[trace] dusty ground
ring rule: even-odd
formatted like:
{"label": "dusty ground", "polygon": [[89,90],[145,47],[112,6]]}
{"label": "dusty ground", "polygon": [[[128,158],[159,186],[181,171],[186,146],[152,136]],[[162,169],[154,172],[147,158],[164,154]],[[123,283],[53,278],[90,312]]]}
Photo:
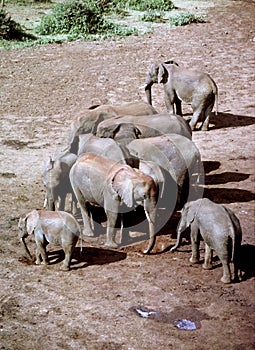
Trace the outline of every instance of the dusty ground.
{"label": "dusty ground", "polygon": [[[80,42],[10,51],[0,51],[1,69],[0,75],[1,123],[0,145],[1,231],[0,348],[20,350],[31,349],[130,349],[138,350],[193,349],[250,350],[255,348],[255,292],[254,179],[254,111],[255,31],[253,22],[255,10],[254,1],[214,1],[215,5],[208,9],[209,23],[173,29],[159,28],[152,34],[99,43]],[[201,151],[206,173],[205,195],[218,203],[224,203],[233,210],[239,218],[243,229],[242,264],[244,279],[241,283],[224,285],[219,281],[223,270],[216,259],[212,271],[203,270],[201,264],[191,267],[189,260],[191,247],[188,241],[179,252],[171,254],[167,248],[174,244],[178,212],[157,239],[156,254],[144,257],[141,253],[146,241],[113,250],[106,249],[98,243],[104,242],[104,235],[90,240],[84,238],[85,250],[81,259],[77,246],[71,272],[59,272],[60,248],[50,247],[52,264],[47,267],[28,264],[17,238],[17,218],[23,213],[42,206],[44,194],[41,178],[43,165],[48,156],[61,150],[66,144],[70,118],[83,108],[96,103],[115,103],[145,99],[143,85],[147,69],[154,60],[174,59],[184,66],[197,68],[208,72],[213,76],[219,87],[219,116],[213,116],[210,132],[194,132],[193,139]],[[175,328],[174,320],[186,319],[196,322],[198,330],[188,331]],[[155,108],[165,111],[162,87],[154,86]],[[148,318],[140,318],[133,310],[137,306],[150,310],[156,310],[157,314]],[[31,238],[29,245],[33,250],[34,244]]]}

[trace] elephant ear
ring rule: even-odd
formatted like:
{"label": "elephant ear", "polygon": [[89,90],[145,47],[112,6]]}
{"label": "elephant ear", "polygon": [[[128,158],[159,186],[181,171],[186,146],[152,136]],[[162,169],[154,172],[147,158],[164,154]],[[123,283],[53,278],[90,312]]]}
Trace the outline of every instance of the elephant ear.
{"label": "elephant ear", "polygon": [[33,210],[33,211],[27,214],[25,218],[25,219],[26,224],[27,232],[30,236],[33,232],[38,223],[39,219],[39,214],[37,210]]}
{"label": "elephant ear", "polygon": [[186,203],[182,211],[182,215],[185,217],[188,224],[189,225],[193,222],[198,213],[198,211],[195,205],[191,203]]}
{"label": "elephant ear", "polygon": [[168,72],[165,66],[163,65],[165,64],[159,64],[158,77],[158,81],[159,85],[161,83],[165,84],[167,82],[168,78]]}
{"label": "elephant ear", "polygon": [[133,205],[133,184],[132,180],[128,177],[126,171],[122,168],[116,173],[112,179],[112,187],[114,191],[118,194],[121,199],[121,201],[125,203],[128,207],[132,207]]}

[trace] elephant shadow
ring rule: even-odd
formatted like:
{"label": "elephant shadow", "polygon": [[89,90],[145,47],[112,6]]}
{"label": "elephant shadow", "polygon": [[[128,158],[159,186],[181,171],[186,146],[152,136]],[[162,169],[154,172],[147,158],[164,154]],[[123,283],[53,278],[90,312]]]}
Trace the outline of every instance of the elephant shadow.
{"label": "elephant shadow", "polygon": [[208,198],[214,202],[220,204],[222,203],[227,204],[241,202],[249,202],[253,200],[254,200],[254,195],[251,191],[233,188],[205,188],[204,191],[204,197]]}
{"label": "elephant shadow", "polygon": [[220,168],[221,163],[218,161],[203,161],[203,163],[204,173],[207,174]]}
{"label": "elephant shadow", "polygon": [[247,244],[245,244],[241,246],[240,259],[241,270],[243,273],[242,279],[245,280],[255,277],[255,245]]}
{"label": "elephant shadow", "polygon": [[[101,265],[113,263],[119,261],[126,259],[126,253],[108,249],[93,247],[83,247],[82,253],[80,247],[75,247],[74,251],[72,255],[71,270],[74,270],[82,268],[93,265]],[[64,260],[64,253],[62,249],[52,251],[47,254],[49,259],[50,265],[54,265],[59,263]],[[81,266],[80,265],[81,263],[85,263]],[[75,266],[78,265],[80,266]]]}
{"label": "elephant shadow", "polygon": [[253,117],[245,116],[241,115],[237,115],[230,113],[226,113],[218,112],[218,114],[212,113],[210,117],[210,123],[215,124],[211,127],[212,131],[213,129],[217,129],[231,127],[236,127],[247,126],[255,124],[255,118]]}
{"label": "elephant shadow", "polygon": [[230,182],[240,182],[245,180],[249,178],[250,174],[241,173],[231,172],[224,172],[224,173],[208,175],[206,175],[205,180],[205,185],[220,184],[224,184]]}

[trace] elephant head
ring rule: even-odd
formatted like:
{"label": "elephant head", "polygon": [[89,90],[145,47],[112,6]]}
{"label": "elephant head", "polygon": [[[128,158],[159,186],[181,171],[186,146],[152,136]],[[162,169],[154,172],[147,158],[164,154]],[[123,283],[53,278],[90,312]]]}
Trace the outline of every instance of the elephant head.
{"label": "elephant head", "polygon": [[46,189],[46,201],[44,201],[48,203],[48,209],[54,211],[56,207],[57,200],[59,200],[59,209],[64,210],[66,194],[71,193],[72,195],[72,190],[69,178],[69,173],[72,166],[78,157],[72,153],[67,152],[59,154],[53,158],[51,156],[46,162],[44,170],[42,174],[42,181]]}
{"label": "elephant head", "polygon": [[152,249],[155,243],[155,230],[156,208],[158,193],[158,188],[153,179],[139,170],[130,168],[130,169],[121,168],[111,179],[112,187],[115,192],[120,198],[122,202],[126,204],[130,208],[136,205],[142,205],[144,208],[145,214],[149,224],[149,229],[150,237],[148,246],[144,253],[149,253]]}
{"label": "elephant head", "polygon": [[175,61],[171,60],[163,63],[155,63],[151,65],[147,74],[145,82],[145,91],[147,99],[147,102],[152,105],[151,87],[154,83],[158,83],[158,84],[162,83],[164,84],[167,82],[168,78],[168,71],[165,66],[165,64],[174,64],[178,66],[178,65]]}
{"label": "elephant head", "polygon": [[192,223],[195,219],[198,213],[199,207],[199,201],[197,201],[197,205],[193,205],[195,204],[191,202],[186,203],[183,208],[181,213],[181,217],[180,222],[179,222],[177,231],[181,233],[182,232],[192,224]]}
{"label": "elephant head", "polygon": [[19,232],[19,236],[20,240],[22,243],[26,253],[31,260],[33,259],[33,258],[29,250],[25,241],[25,238],[29,235],[33,234],[34,231],[38,223],[39,217],[38,211],[37,210],[33,210],[33,211],[20,218],[18,224]]}

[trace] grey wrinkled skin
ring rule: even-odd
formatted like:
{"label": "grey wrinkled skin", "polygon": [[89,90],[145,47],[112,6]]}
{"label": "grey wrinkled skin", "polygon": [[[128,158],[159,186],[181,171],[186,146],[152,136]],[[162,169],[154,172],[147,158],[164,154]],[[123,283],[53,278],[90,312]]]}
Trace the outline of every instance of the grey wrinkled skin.
{"label": "grey wrinkled skin", "polygon": [[42,181],[45,187],[46,191],[46,200],[44,205],[45,209],[47,204],[48,209],[52,211],[59,209],[60,210],[65,210],[65,202],[67,194],[70,193],[71,195],[71,209],[74,214],[76,211],[76,206],[77,202],[72,189],[70,182],[69,176],[70,170],[77,158],[77,155],[68,152],[64,152],[59,154],[53,158],[50,158],[46,161],[42,175]]}
{"label": "grey wrinkled skin", "polygon": [[79,135],[84,134],[91,133],[96,134],[98,124],[104,120],[122,115],[131,115],[135,116],[142,115],[149,115],[158,113],[151,105],[146,102],[141,101],[139,102],[135,102],[125,103],[118,105],[113,106],[111,105],[105,105],[93,106],[82,111],[74,117],[71,123],[70,131],[69,136],[69,140],[67,148],[70,152],[77,154],[78,150],[78,139]]}
{"label": "grey wrinkled skin", "polygon": [[44,265],[49,263],[46,250],[46,247],[48,243],[55,245],[59,245],[64,249],[65,257],[62,267],[63,270],[69,270],[73,251],[79,238],[81,235],[81,230],[79,225],[75,218],[71,214],[61,211],[56,212],[43,210],[33,210],[19,219],[18,228],[19,226],[19,237],[24,247],[26,252],[31,259],[31,255],[24,239],[29,235],[34,234],[36,245],[36,264],[39,265],[43,261]]}
{"label": "grey wrinkled skin", "polygon": [[[160,183],[165,193],[166,199],[170,202],[171,197],[174,195],[165,183],[165,176],[161,170],[165,170],[164,174],[168,173],[176,184],[177,186],[177,193],[176,204],[178,208],[181,208],[187,200],[189,195],[198,195],[198,185],[202,182],[203,185],[203,167],[199,150],[193,142],[184,136],[176,134],[166,134],[166,135],[134,140],[127,145],[127,148],[132,156],[144,161],[140,163],[140,169],[153,177],[156,183]],[[150,169],[149,173],[144,167],[146,162],[150,162]],[[164,193],[161,194],[163,197]]]}
{"label": "grey wrinkled skin", "polygon": [[106,246],[117,247],[117,245],[114,241],[114,236],[117,217],[121,210],[122,202],[128,208],[133,208],[139,205],[143,205],[147,219],[149,223],[149,230],[150,238],[146,253],[150,252],[155,240],[155,229],[154,229],[156,214],[156,204],[158,192],[157,186],[151,177],[144,174],[142,172],[127,165],[118,163],[106,157],[92,153],[88,153],[80,156],[72,168],[70,174],[71,183],[81,209],[84,226],[84,234],[90,236],[94,235],[91,223],[91,216],[88,208],[88,204],[103,207],[107,218],[107,223]]}
{"label": "grey wrinkled skin", "polygon": [[100,123],[97,128],[97,136],[102,137],[107,137],[115,139],[119,144],[126,145],[134,139],[151,137],[158,136],[165,134],[172,133],[182,135],[190,139],[192,138],[192,132],[189,126],[185,120],[181,116],[175,115],[171,115],[167,114],[158,114],[147,116],[123,116],[106,120]]}
{"label": "grey wrinkled skin", "polygon": [[112,138],[100,138],[92,134],[83,134],[79,136],[79,143],[78,156],[85,153],[93,153],[101,155],[109,158],[118,162],[122,164],[127,164],[133,167],[138,167],[137,160],[132,157],[127,149],[123,147]]}
{"label": "grey wrinkled skin", "polygon": [[212,256],[214,251],[221,261],[223,268],[223,275],[221,279],[222,283],[230,283],[231,279],[230,262],[233,261],[234,267],[234,281],[239,281],[239,276],[241,279],[240,262],[240,253],[242,237],[242,232],[239,220],[231,210],[222,205],[217,204],[206,198],[198,199],[198,200],[186,203],[182,211],[180,220],[177,231],[177,241],[175,246],[171,248],[171,251],[176,250],[180,244],[181,234],[190,225],[191,231],[192,255],[189,262],[195,263],[199,263],[199,252],[200,234],[205,242],[205,256],[203,268],[208,269],[212,268]]}
{"label": "grey wrinkled skin", "polygon": [[169,113],[175,113],[182,116],[182,110],[181,105],[182,101],[191,105],[193,111],[193,115],[190,122],[190,126],[193,131],[196,127],[198,122],[201,122],[201,127],[204,131],[208,130],[210,114],[214,106],[216,100],[216,113],[217,115],[218,93],[217,86],[213,79],[206,73],[194,70],[189,70],[181,68],[175,61],[167,61],[167,62],[155,63],[149,68],[145,83],[145,91],[148,103],[152,104],[151,88],[154,83],[162,83],[164,87],[165,104]]}

